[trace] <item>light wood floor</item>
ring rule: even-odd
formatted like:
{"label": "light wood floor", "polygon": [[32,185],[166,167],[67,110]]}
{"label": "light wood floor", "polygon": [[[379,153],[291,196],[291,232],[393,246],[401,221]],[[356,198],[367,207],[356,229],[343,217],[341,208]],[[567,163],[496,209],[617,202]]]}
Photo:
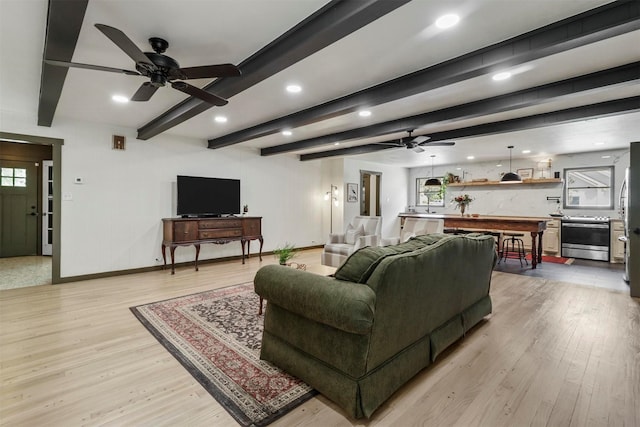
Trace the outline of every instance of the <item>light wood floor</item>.
{"label": "light wood floor", "polygon": [[[319,395],[277,421],[274,425],[335,426],[363,425],[388,426],[531,426],[639,426],[640,418],[640,302],[620,292],[495,271],[491,291],[495,312],[432,365],[404,386],[367,421],[347,419],[332,403]],[[202,265],[198,273],[187,267],[179,268],[174,276],[162,271],[51,286],[40,286],[0,291],[0,425],[9,426],[145,425],[150,426],[236,426],[235,421],[135,319],[128,307],[205,290],[250,281],[261,264],[253,257],[244,266],[238,261]],[[309,264],[319,263],[319,250],[301,252],[296,261]],[[275,261],[266,256],[261,265]]]}

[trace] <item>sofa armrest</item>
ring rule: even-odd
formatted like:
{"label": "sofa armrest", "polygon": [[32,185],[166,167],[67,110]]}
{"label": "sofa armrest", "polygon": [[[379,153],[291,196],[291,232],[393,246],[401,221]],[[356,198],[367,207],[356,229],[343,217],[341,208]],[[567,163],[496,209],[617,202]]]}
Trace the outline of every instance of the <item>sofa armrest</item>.
{"label": "sofa armrest", "polygon": [[334,233],[329,235],[329,239],[326,244],[330,244],[343,243],[345,242],[345,234],[340,234]]}
{"label": "sofa armrest", "polygon": [[376,247],[380,245],[380,237],[376,235],[364,235],[366,236],[361,236],[356,240],[353,251],[351,252],[354,252],[359,249],[368,246]]}
{"label": "sofa armrest", "polygon": [[270,265],[261,268],[257,273],[254,280],[255,291],[269,302],[304,317],[329,326],[351,333],[363,335],[369,333],[373,324],[375,301],[375,293],[368,286],[340,280],[278,265]]}

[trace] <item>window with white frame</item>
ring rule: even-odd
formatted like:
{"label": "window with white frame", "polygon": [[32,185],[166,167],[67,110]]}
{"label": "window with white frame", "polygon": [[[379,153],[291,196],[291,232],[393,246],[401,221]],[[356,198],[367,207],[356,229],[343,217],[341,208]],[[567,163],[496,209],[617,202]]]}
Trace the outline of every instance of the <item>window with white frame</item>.
{"label": "window with white frame", "polygon": [[572,168],[564,170],[564,181],[565,185],[564,198],[564,208],[573,209],[613,209],[614,167],[612,166],[599,167]]}

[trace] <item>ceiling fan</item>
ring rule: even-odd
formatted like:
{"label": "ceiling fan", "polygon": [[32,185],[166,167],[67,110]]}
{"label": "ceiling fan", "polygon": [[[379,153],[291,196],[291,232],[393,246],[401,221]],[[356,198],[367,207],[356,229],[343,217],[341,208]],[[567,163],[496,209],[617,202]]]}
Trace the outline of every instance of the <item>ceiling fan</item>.
{"label": "ceiling fan", "polygon": [[451,146],[455,145],[455,142],[449,141],[439,141],[429,142],[430,137],[426,136],[421,136],[413,137],[412,134],[413,130],[408,130],[408,136],[395,141],[382,142],[378,144],[380,144],[406,148],[418,153],[425,151],[423,147],[428,146],[432,147],[437,146]]}
{"label": "ceiling fan", "polygon": [[87,69],[120,73],[130,75],[150,77],[150,81],[143,83],[132,97],[130,101],[148,101],[159,88],[170,82],[172,88],[217,106],[223,106],[229,102],[225,99],[180,80],[240,76],[241,72],[238,67],[232,64],[223,64],[180,68],[179,63],[172,58],[163,54],[169,46],[168,42],[161,38],[153,37],[148,40],[154,52],[142,52],[121,30],[102,24],[94,24],[97,28],[131,58],[135,61],[136,71],[102,66],[45,59],[45,63],[56,66],[82,68]]}

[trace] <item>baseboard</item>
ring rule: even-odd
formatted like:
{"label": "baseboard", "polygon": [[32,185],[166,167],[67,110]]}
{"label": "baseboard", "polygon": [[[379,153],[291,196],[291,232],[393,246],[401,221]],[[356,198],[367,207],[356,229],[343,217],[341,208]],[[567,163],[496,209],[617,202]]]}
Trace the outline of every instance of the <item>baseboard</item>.
{"label": "baseboard", "polygon": [[[54,285],[74,282],[88,280],[140,273],[155,271],[165,269],[165,267],[161,265],[159,266],[151,266],[132,269],[120,270],[98,273],[74,276],[62,277],[60,279],[53,282]],[[217,263],[236,260],[241,261],[242,257],[240,254],[236,256],[232,256],[216,258],[211,258],[197,261],[199,266],[206,264]],[[175,263],[175,267],[180,267],[194,265],[194,260],[177,263]],[[295,249],[301,251],[321,248],[325,245],[316,245],[299,248]],[[263,257],[273,255],[273,251],[261,253]],[[170,267],[168,264],[166,270],[170,271]],[[257,254],[250,255],[254,258]]]}

